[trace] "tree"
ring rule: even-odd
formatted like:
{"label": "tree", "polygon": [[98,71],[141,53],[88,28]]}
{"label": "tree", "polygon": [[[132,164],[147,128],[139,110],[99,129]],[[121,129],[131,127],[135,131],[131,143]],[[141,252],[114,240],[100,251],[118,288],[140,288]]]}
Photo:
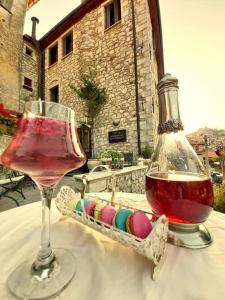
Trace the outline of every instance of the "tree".
{"label": "tree", "polygon": [[107,100],[106,89],[101,87],[100,86],[96,79],[96,72],[92,70],[89,70],[89,73],[83,74],[82,74],[80,78],[80,82],[77,87],[73,85],[71,85],[72,90],[73,89],[80,99],[84,100],[87,106],[88,110],[88,115],[92,120],[96,117],[103,106]]}
{"label": "tree", "polygon": [[[82,74],[80,78],[80,82],[77,86],[71,85],[70,86],[81,100],[85,101],[86,105],[88,109],[88,116],[91,120],[92,121],[92,125],[91,130],[93,131],[94,127],[94,123],[93,121],[95,117],[96,117],[107,100],[106,89],[101,87],[99,83],[96,79],[96,72],[93,70],[89,70],[89,73]],[[92,142],[93,146],[95,144],[94,139],[94,135],[92,134]],[[92,157],[96,155],[95,154],[93,150],[92,153]]]}

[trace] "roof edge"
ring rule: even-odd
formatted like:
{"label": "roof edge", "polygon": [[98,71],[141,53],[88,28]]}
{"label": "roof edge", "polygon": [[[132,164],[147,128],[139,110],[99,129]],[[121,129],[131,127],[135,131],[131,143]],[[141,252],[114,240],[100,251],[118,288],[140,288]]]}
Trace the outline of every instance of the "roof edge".
{"label": "roof edge", "polygon": [[160,9],[159,0],[148,0],[149,7],[152,25],[152,28],[156,35],[157,36],[156,41],[156,57],[158,68],[158,80],[159,80],[163,77],[165,72],[164,67],[164,59],[163,44],[162,27],[161,22],[161,18]]}
{"label": "roof edge", "polygon": [[[43,49],[47,47],[52,43],[61,35],[71,27],[77,22],[84,17],[84,15],[92,10],[105,1],[106,0],[93,0],[87,1],[82,3],[77,7],[73,10],[58,23],[48,32],[40,39],[40,44]],[[161,18],[160,11],[159,0],[148,0],[149,9],[151,20],[153,30],[156,35],[156,50],[155,54],[158,67],[158,79],[160,80],[164,75],[164,65],[163,42],[162,31]]]}

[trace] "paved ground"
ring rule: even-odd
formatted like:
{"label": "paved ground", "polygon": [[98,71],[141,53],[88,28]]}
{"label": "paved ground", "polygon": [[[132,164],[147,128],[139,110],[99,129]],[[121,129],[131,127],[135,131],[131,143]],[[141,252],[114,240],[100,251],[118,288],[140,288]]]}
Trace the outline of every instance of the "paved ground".
{"label": "paved ground", "polygon": [[[15,192],[13,192],[12,196],[16,198],[20,204],[20,206],[34,202],[39,201],[40,201],[40,193],[38,189],[33,187],[32,185],[28,185],[23,188],[23,192],[26,198],[25,200],[23,199],[21,195]],[[3,196],[0,200],[0,212],[13,208],[17,207],[15,202],[8,198],[4,197]],[[62,185],[66,185],[69,186],[74,189],[75,182],[74,181],[73,177],[71,177],[65,176],[58,185],[57,190],[56,188],[55,194],[57,193]]]}

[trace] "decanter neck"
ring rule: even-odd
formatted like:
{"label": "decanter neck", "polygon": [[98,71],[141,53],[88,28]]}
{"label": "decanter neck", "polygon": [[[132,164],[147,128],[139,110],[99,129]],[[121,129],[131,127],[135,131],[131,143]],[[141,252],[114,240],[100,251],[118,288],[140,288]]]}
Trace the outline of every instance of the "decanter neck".
{"label": "decanter neck", "polygon": [[183,129],[182,121],[181,121],[179,109],[178,92],[178,81],[174,76],[173,78],[170,74],[166,74],[160,81],[157,86],[158,93],[159,99],[159,119],[158,132],[159,134],[172,132],[176,132]]}

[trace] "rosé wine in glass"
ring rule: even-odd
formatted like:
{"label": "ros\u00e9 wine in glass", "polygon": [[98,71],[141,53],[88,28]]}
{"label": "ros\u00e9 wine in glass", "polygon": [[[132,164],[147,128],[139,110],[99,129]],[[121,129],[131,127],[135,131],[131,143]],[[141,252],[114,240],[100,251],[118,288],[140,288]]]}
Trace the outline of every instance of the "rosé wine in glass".
{"label": "ros\u00e9 wine in glass", "polygon": [[37,117],[35,118],[28,118],[22,119],[21,123],[15,135],[6,152],[2,157],[3,164],[11,168],[28,174],[38,185],[45,186],[55,186],[64,174],[74,169],[81,167],[85,162],[85,155],[78,155],[77,150],[79,153],[80,145],[72,143],[70,124],[62,120],[57,120],[44,117]]}
{"label": "ros\u00e9 wine in glass", "polygon": [[171,222],[192,224],[201,223],[205,221],[212,210],[213,200],[213,191],[212,184],[209,178],[205,176],[200,176],[200,175],[184,173],[180,172],[175,174],[163,173],[153,173],[146,177],[146,191],[147,199],[154,212],[158,214],[165,214]]}

